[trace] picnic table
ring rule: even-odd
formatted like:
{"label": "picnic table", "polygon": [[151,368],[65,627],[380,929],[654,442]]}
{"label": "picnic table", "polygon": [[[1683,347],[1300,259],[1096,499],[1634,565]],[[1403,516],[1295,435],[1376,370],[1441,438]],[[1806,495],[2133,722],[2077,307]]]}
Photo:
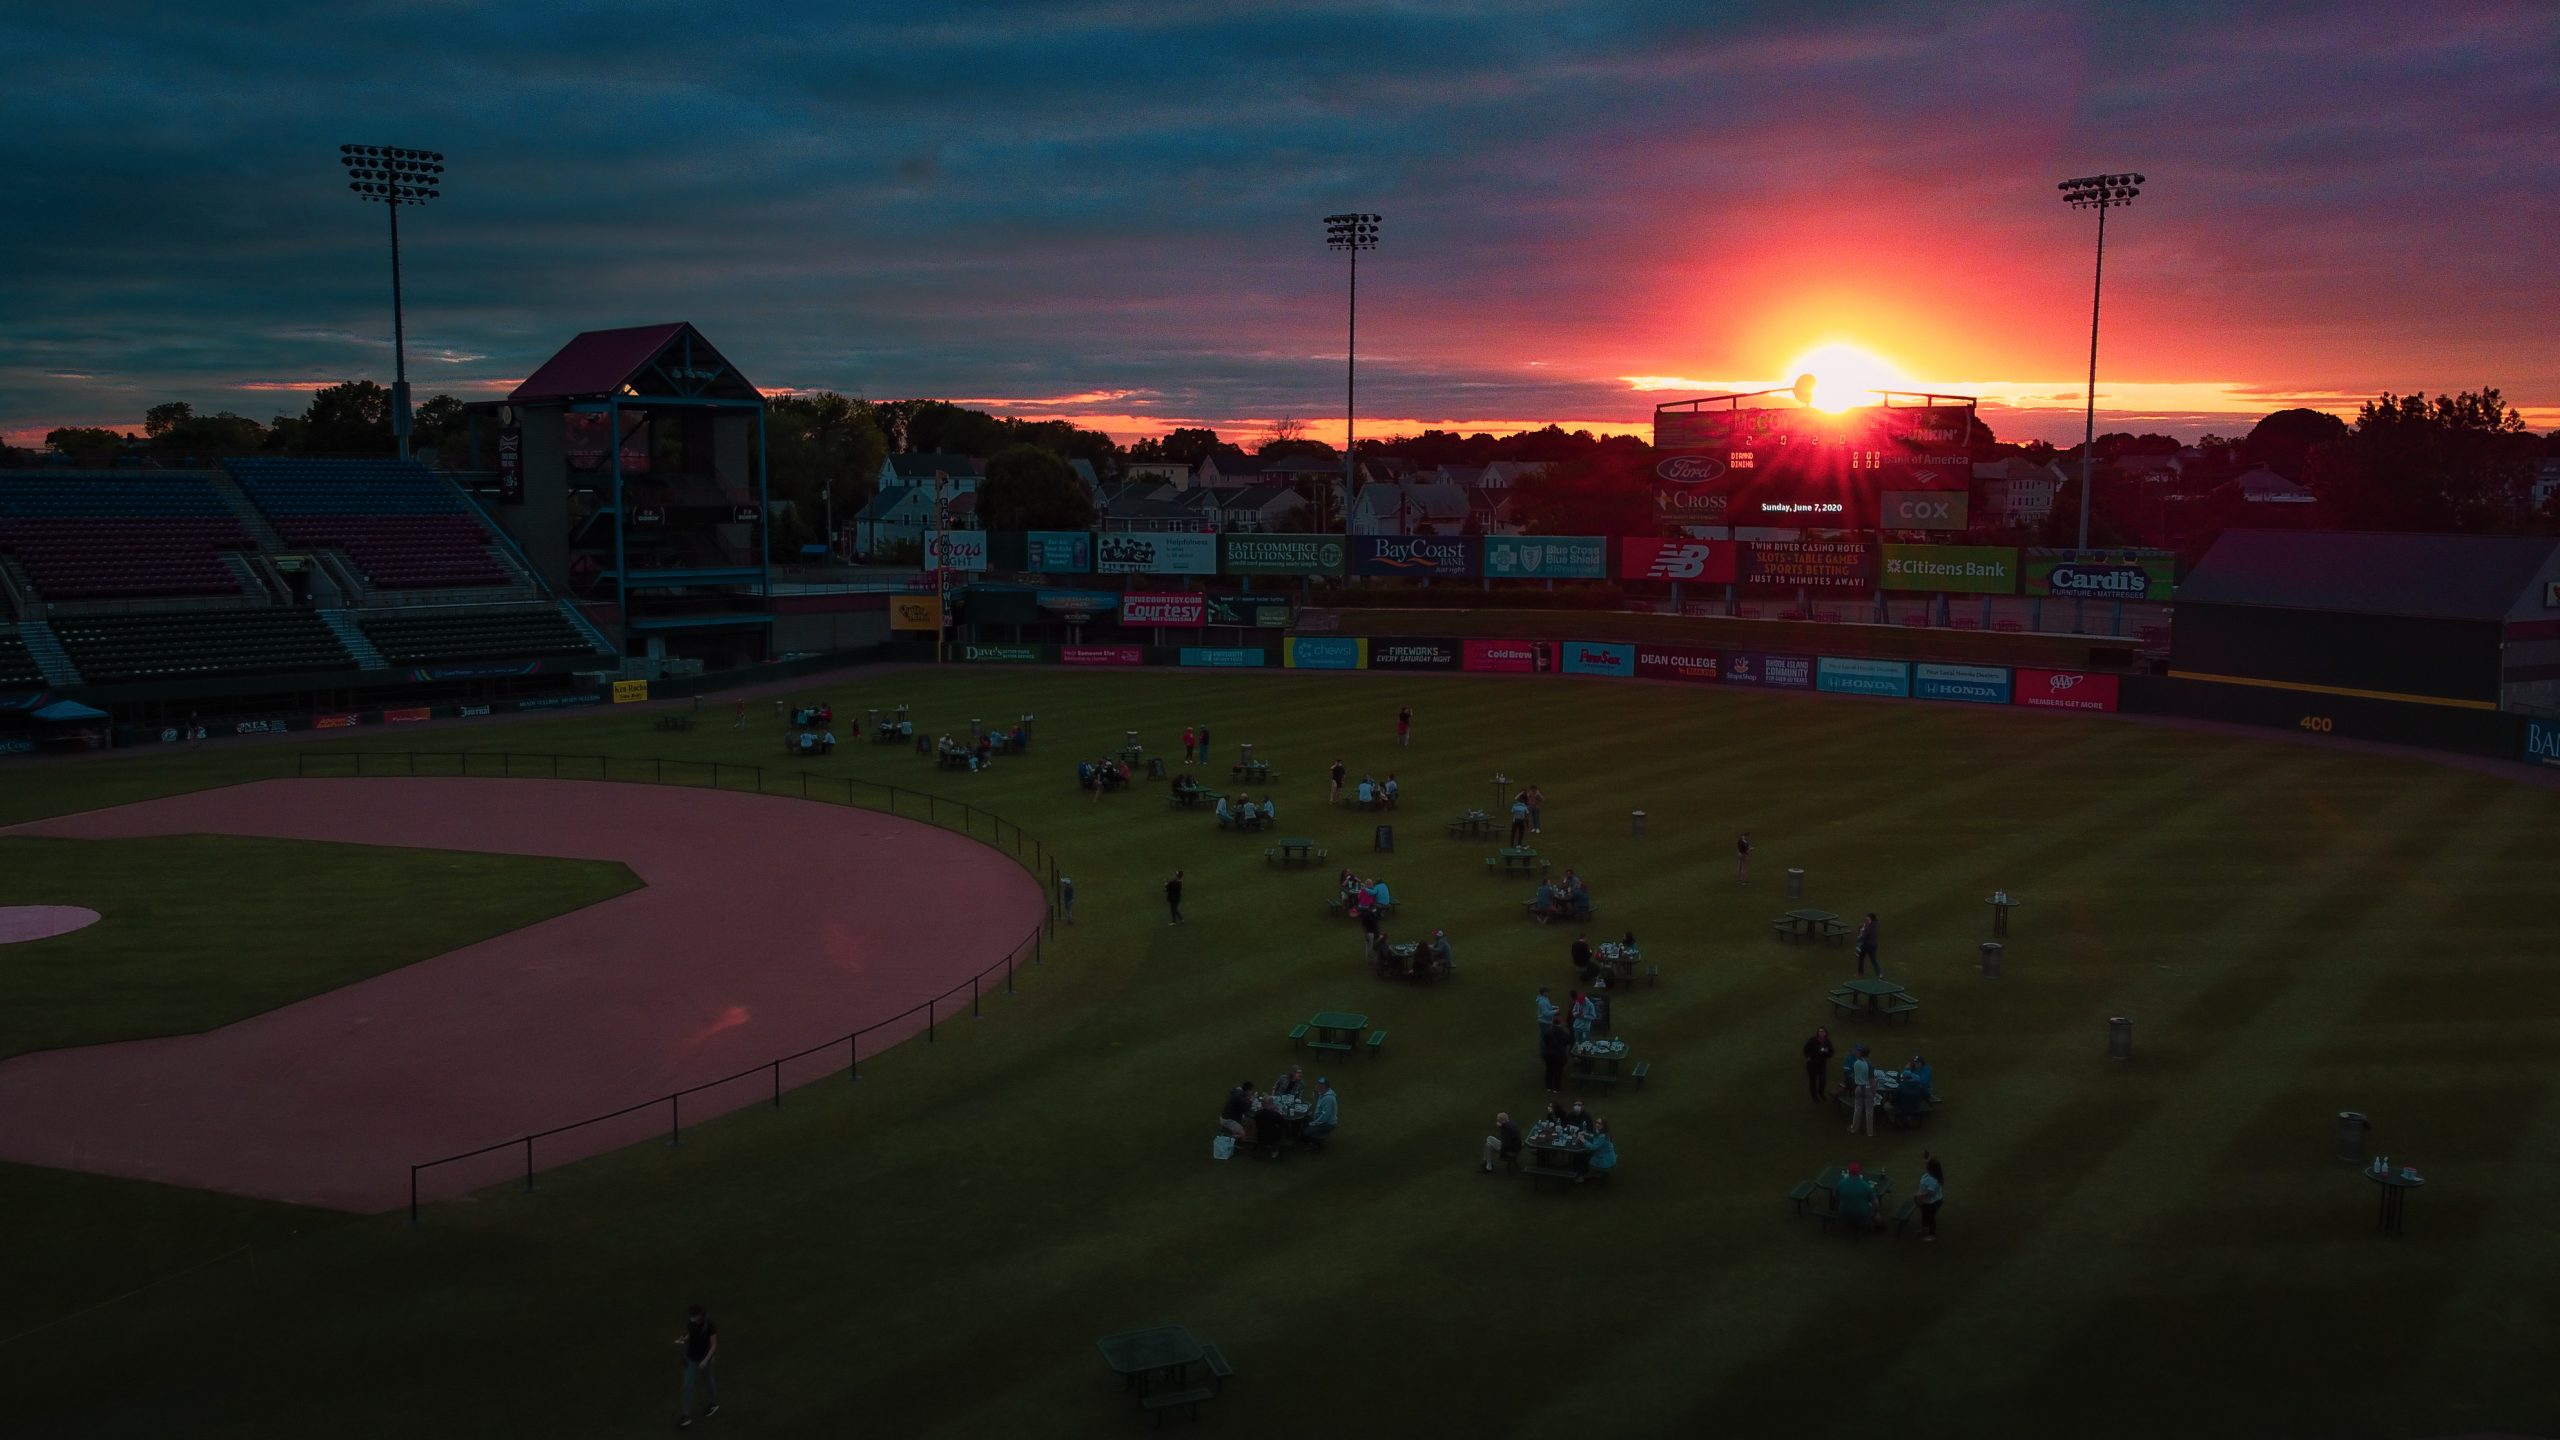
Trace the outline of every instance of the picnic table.
{"label": "picnic table", "polygon": [[1506,846],[1487,859],[1488,873],[1503,877],[1521,874],[1535,874],[1543,877],[1551,867],[1535,848],[1523,846]]}
{"label": "picnic table", "polygon": [[1874,1014],[1890,1019],[1907,1016],[1916,1011],[1919,1001],[1898,983],[1880,977],[1860,976],[1833,986],[1828,997],[1836,1012],[1843,1015]]}
{"label": "picnic table", "polygon": [[664,712],[657,716],[654,726],[661,731],[689,731],[694,729],[696,724],[694,717],[690,714],[678,712]]}
{"label": "picnic table", "polygon": [[873,743],[884,744],[899,744],[912,737],[912,724],[902,721],[883,722],[872,734]]}
{"label": "picnic table", "polygon": [[1848,935],[1848,928],[1837,913],[1811,908],[1801,908],[1786,912],[1773,922],[1773,928],[1784,939],[1808,938],[1839,939]]}
{"label": "picnic table", "polygon": [[1238,780],[1267,783],[1277,780],[1266,760],[1245,760],[1234,763],[1231,767],[1231,775]]}
{"label": "picnic table", "polygon": [[[1520,1168],[1532,1177],[1533,1189],[1539,1181],[1552,1180],[1567,1186],[1579,1185],[1592,1178],[1594,1173],[1585,1168],[1589,1148],[1584,1142],[1584,1132],[1577,1129],[1556,1127],[1542,1120],[1523,1139],[1531,1154],[1529,1162]],[[1608,1172],[1597,1172],[1604,1181]]]}
{"label": "picnic table", "polygon": [[2380,1230],[2385,1234],[2398,1235],[2402,1233],[2403,1213],[2406,1195],[2411,1190],[2423,1186],[2426,1181],[2405,1169],[2378,1170],[2368,1167],[2363,1173],[2380,1188],[2378,1220]]}
{"label": "picnic table", "polygon": [[1269,853],[1276,863],[1285,866],[1304,866],[1311,862],[1317,845],[1311,837],[1281,837],[1271,845]]}
{"label": "picnic table", "polygon": [[1445,828],[1450,838],[1484,838],[1493,834],[1497,823],[1494,817],[1481,810],[1469,810],[1447,822]]}
{"label": "picnic table", "polygon": [[[1898,1100],[1905,1080],[1902,1071],[1878,1067],[1874,1072],[1879,1093],[1876,1109],[1894,1128],[1911,1128],[1923,1125],[1938,1103],[1934,1094],[1921,1096],[1917,1106],[1906,1106]],[[1845,1113],[1854,1113],[1854,1099],[1844,1084],[1834,1095],[1839,1107]]]}
{"label": "picnic table", "polygon": [[[1826,1169],[1815,1179],[1800,1183],[1789,1197],[1801,1215],[1810,1215],[1823,1221],[1825,1230],[1833,1223],[1845,1223],[1837,1210],[1837,1186],[1845,1176],[1845,1167],[1835,1166]],[[1905,1217],[1900,1214],[1889,1216],[1884,1204],[1894,1188],[1889,1172],[1869,1171],[1862,1176],[1874,1187],[1876,1203],[1875,1219],[1879,1226],[1890,1217],[1899,1226]],[[1810,1200],[1815,1191],[1822,1192],[1824,1203],[1819,1212],[1811,1209]]]}
{"label": "picnic table", "polygon": [[[1641,961],[1640,950],[1617,942],[1603,942],[1594,947],[1593,956],[1596,963],[1606,970],[1611,979],[1622,982],[1632,982],[1637,976]],[[1650,971],[1650,978],[1658,981],[1659,966]]]}
{"label": "picnic table", "polygon": [[1208,805],[1213,797],[1213,793],[1197,785],[1185,786],[1177,784],[1168,790],[1168,806],[1175,808],[1196,808]]}
{"label": "picnic table", "polygon": [[1292,1034],[1300,1045],[1348,1054],[1353,1052],[1369,1020],[1364,1014],[1341,1012],[1317,1012]]}
{"label": "picnic table", "polygon": [[[1198,1406],[1215,1398],[1216,1390],[1234,1371],[1217,1347],[1197,1340],[1183,1325],[1176,1324],[1104,1337],[1096,1342],[1107,1364],[1120,1376],[1142,1410],[1156,1411],[1159,1427],[1167,1410],[1185,1410],[1196,1422]],[[1192,1386],[1190,1370],[1195,1364],[1206,1365],[1209,1388]]]}
{"label": "picnic table", "polygon": [[1569,1052],[1577,1085],[1595,1083],[1613,1086],[1622,1078],[1619,1067],[1629,1057],[1629,1049],[1624,1039],[1601,1038],[1575,1042]]}
{"label": "picnic table", "polygon": [[956,769],[964,770],[970,768],[972,758],[970,752],[964,749],[950,749],[936,751],[936,763],[939,768]]}
{"label": "picnic table", "polygon": [[1249,832],[1262,830],[1275,822],[1266,818],[1257,806],[1248,803],[1242,806],[1233,808],[1226,822],[1228,828]]}

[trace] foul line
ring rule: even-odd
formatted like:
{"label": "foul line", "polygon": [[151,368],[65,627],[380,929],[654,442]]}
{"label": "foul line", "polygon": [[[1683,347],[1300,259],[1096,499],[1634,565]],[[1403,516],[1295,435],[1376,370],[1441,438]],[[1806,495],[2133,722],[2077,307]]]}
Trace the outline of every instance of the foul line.
{"label": "foul line", "polygon": [[0,1348],[4,1348],[54,1327],[120,1303],[151,1289],[232,1259],[252,1248],[250,1244],[244,1243],[229,1251],[146,1283],[131,1290],[75,1311],[54,1318],[0,1340]]}

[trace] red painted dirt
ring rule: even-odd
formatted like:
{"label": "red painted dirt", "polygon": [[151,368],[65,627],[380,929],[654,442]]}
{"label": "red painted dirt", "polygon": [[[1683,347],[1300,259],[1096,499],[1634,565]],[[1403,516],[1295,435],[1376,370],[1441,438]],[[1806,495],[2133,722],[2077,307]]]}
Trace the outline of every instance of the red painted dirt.
{"label": "red painted dirt", "polygon": [[[835,1038],[945,992],[1029,937],[1044,912],[1039,883],[997,852],[946,830],[849,807],[749,794],[600,782],[386,778],[268,781],[15,826],[14,833],[93,839],[207,833],[624,861],[644,889],[205,1034],[38,1053],[0,1063],[0,1158],[369,1213],[407,1203],[409,1165],[611,1110]],[[666,1132],[667,1107],[539,1143],[536,1162],[545,1167]],[[430,1172],[420,1183],[430,1199],[523,1173],[521,1150]],[[684,1101],[688,1123],[772,1096],[763,1073]],[[844,1048],[783,1067],[784,1088],[843,1072]],[[923,1029],[922,1016],[864,1038],[865,1056]]]}

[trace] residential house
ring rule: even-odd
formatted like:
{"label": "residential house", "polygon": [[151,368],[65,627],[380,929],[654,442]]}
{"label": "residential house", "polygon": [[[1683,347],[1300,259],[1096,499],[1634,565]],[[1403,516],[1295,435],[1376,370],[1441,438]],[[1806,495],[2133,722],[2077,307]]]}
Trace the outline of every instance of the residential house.
{"label": "residential house", "polygon": [[933,524],[934,491],[932,485],[902,484],[882,487],[851,520],[852,547],[857,553],[872,554],[899,543],[920,543]]}
{"label": "residential house", "polygon": [[1998,461],[1973,464],[1973,516],[1975,523],[1998,527],[2031,526],[2040,524],[2049,516],[2066,481],[2056,461],[2039,466],[2021,457],[2012,456]]}
{"label": "residential house", "polygon": [[2250,504],[2295,505],[2310,505],[2318,503],[2316,494],[2304,486],[2262,466],[2243,473],[2228,483],[2225,490]]}
{"label": "residential house", "polygon": [[973,492],[983,471],[983,462],[965,455],[916,453],[889,456],[884,460],[877,487],[882,493],[896,487],[919,486],[931,489],[939,476],[947,492]]}
{"label": "residential house", "polygon": [[2560,498],[2560,457],[2544,457],[2536,460],[2530,491],[2529,507],[2534,513],[2550,513]]}
{"label": "residential house", "polygon": [[1402,535],[1422,534],[1453,535],[1465,533],[1471,509],[1468,489],[1432,474],[1427,478],[1367,485],[1358,493],[1351,514],[1351,534]]}
{"label": "residential house", "polygon": [[1270,533],[1284,532],[1291,528],[1294,519],[1303,520],[1307,500],[1293,486],[1266,482],[1236,490],[1210,493],[1217,495],[1219,525],[1222,530]]}
{"label": "residential house", "polygon": [[1523,481],[1545,473],[1550,462],[1496,461],[1486,466],[1479,482],[1484,489],[1491,491],[1508,491]]}
{"label": "residential house", "polygon": [[1196,485],[1206,488],[1240,488],[1260,480],[1266,462],[1258,457],[1248,455],[1234,447],[1218,447],[1204,457],[1196,472]]}
{"label": "residential house", "polygon": [[1176,490],[1186,490],[1192,488],[1194,481],[1193,467],[1184,463],[1164,461],[1132,461],[1124,463],[1122,473],[1126,479],[1148,481],[1169,486]]}

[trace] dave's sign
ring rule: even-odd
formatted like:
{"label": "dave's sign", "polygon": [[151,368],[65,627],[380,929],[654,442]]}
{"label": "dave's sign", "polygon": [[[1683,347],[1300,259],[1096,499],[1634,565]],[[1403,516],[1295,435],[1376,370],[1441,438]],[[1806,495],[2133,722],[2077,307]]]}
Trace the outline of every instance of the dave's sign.
{"label": "dave's sign", "polygon": [[1121,603],[1121,623],[1130,626],[1151,625],[1156,626],[1199,627],[1205,624],[1206,602],[1202,594],[1195,592],[1142,593],[1134,592],[1123,595]]}

